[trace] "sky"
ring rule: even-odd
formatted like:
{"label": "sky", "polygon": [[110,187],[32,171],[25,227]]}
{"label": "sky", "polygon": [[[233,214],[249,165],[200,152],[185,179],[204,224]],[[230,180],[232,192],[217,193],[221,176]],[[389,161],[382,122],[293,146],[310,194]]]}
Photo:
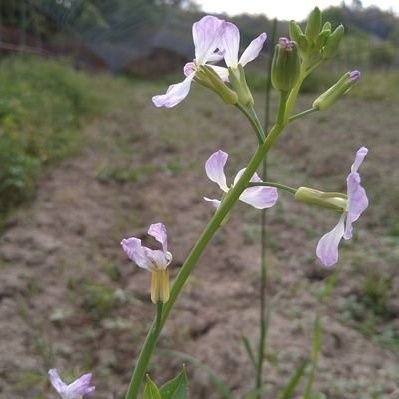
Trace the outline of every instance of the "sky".
{"label": "sky", "polygon": [[[305,19],[309,12],[316,6],[322,9],[334,5],[340,5],[342,0],[253,0],[196,0],[195,2],[201,7],[203,11],[211,13],[225,13],[230,15],[234,15],[243,13],[258,14],[264,14],[268,17],[289,20],[294,19],[299,21]],[[363,0],[362,3],[364,7],[375,5],[384,10],[392,10],[399,16],[399,0]],[[345,4],[351,4],[351,0],[347,0]]]}

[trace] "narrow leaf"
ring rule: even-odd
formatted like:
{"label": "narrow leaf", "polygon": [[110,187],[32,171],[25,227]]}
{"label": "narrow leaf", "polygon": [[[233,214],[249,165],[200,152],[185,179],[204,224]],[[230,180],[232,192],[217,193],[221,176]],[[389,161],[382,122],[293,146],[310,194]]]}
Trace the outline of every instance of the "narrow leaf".
{"label": "narrow leaf", "polygon": [[160,389],[162,399],[188,399],[188,381],[186,372],[184,368],[181,372],[173,379],[165,383]]}
{"label": "narrow leaf", "polygon": [[159,390],[152,380],[150,379],[149,375],[147,375],[146,380],[146,382],[144,390],[144,399],[162,399],[161,395]]}
{"label": "narrow leaf", "polygon": [[300,381],[305,371],[308,361],[306,360],[300,364],[292,375],[288,383],[280,395],[280,399],[288,399],[292,398],[296,388]]}
{"label": "narrow leaf", "polygon": [[255,357],[250,344],[249,339],[245,336],[241,336],[242,341],[245,349],[251,362],[255,369],[257,368]]}

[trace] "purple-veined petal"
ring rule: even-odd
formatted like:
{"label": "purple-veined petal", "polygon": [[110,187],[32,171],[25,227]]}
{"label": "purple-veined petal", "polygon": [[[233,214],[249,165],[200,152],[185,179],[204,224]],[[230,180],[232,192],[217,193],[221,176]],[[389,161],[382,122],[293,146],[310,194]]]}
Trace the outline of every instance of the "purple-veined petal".
{"label": "purple-veined petal", "polygon": [[195,49],[195,60],[198,65],[204,64],[212,57],[214,52],[219,46],[220,41],[224,28],[223,21],[216,17],[212,16],[205,16],[197,22],[193,24],[192,30],[193,38]]}
{"label": "purple-veined petal", "polygon": [[368,200],[365,189],[361,186],[360,181],[361,183],[360,175],[356,172],[351,172],[347,178],[347,186],[348,200],[347,211],[346,226],[344,235],[344,239],[349,240],[352,236],[352,224],[357,221],[360,216],[368,206]]}
{"label": "purple-veined petal", "polygon": [[195,75],[194,73],[187,77],[181,82],[170,86],[165,94],[161,95],[153,96],[152,98],[153,104],[157,107],[163,107],[170,108],[175,106],[185,99],[189,92],[190,91],[191,83]]}
{"label": "purple-veined petal", "polygon": [[152,266],[152,270],[154,270],[158,268],[161,269],[166,269],[169,264],[170,264],[172,260],[172,256],[170,252],[166,251],[167,252],[164,252],[160,250],[153,250],[146,247],[143,247],[146,258],[151,262]]}
{"label": "purple-veined petal", "polygon": [[95,390],[95,386],[90,386],[92,377],[92,373],[88,373],[83,375],[76,380],[67,387],[67,394],[71,399],[75,398],[79,398],[82,396],[87,395],[91,393]]}
{"label": "purple-veined petal", "polygon": [[224,57],[226,65],[230,67],[236,68],[238,63],[238,56],[240,40],[240,35],[239,30],[235,24],[228,22],[224,22],[224,30],[223,35],[221,41],[221,48],[224,53]]}
{"label": "purple-veined petal", "polygon": [[275,204],[278,199],[278,193],[276,188],[272,187],[262,186],[257,187],[251,187],[244,190],[239,199],[244,202],[258,209],[264,209],[269,208],[275,205]]}
{"label": "purple-veined petal", "polygon": [[229,80],[229,72],[227,68],[219,66],[211,65],[207,65],[212,68],[224,82],[228,82]]}
{"label": "purple-veined petal", "polygon": [[220,206],[221,202],[220,200],[215,199],[211,199],[207,197],[203,197],[205,201],[210,202],[213,207],[217,209]]}
{"label": "purple-veined petal", "polygon": [[240,58],[239,63],[243,66],[257,58],[262,49],[267,37],[266,33],[262,33],[250,43],[243,53]]}
{"label": "purple-veined petal", "polygon": [[338,247],[341,240],[344,234],[345,226],[345,213],[343,213],[340,218],[338,224],[329,232],[323,235],[319,241],[317,245],[316,251],[316,255],[325,266],[331,266],[335,264],[338,260]]}
{"label": "purple-veined petal", "polygon": [[48,373],[49,375],[50,381],[52,385],[59,394],[62,394],[66,392],[67,388],[67,384],[64,383],[61,379],[56,369],[50,369]]}
{"label": "purple-veined petal", "polygon": [[140,267],[147,270],[151,271],[155,270],[151,260],[147,256],[146,251],[145,253],[146,248],[141,245],[141,240],[133,237],[121,240],[121,245],[123,249],[129,258],[129,259],[133,261]]}
{"label": "purple-veined petal", "polygon": [[355,158],[355,160],[351,167],[351,172],[357,172],[364,159],[368,152],[368,149],[365,147],[361,147],[357,152]]}
{"label": "purple-veined petal", "polygon": [[228,154],[221,150],[218,150],[210,156],[206,162],[205,167],[206,173],[209,179],[214,182],[218,184],[221,189],[225,192],[229,191],[228,190],[225,173],[224,172],[224,167],[226,163],[228,158]]}
{"label": "purple-veined petal", "polygon": [[161,243],[164,253],[166,253],[168,249],[167,242],[167,231],[165,225],[162,223],[154,223],[156,224],[151,224],[148,231],[148,234],[155,238],[159,243]]}

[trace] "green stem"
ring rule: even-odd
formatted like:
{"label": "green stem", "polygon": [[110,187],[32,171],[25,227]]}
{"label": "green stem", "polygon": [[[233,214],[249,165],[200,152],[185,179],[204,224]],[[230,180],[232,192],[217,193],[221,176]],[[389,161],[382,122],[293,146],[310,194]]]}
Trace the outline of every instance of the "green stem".
{"label": "green stem", "polygon": [[[280,105],[278,121],[273,127],[265,140],[257,149],[240,179],[229,191],[214,215],[210,220],[180,269],[171,289],[169,301],[163,307],[162,316],[158,327],[155,320],[154,320],[145,340],[137,361],[128,389],[125,399],[137,399],[143,379],[158,338],[172,308],[202,253],[211,239],[219,228],[225,218],[239,198],[241,194],[247,187],[250,180],[266,155],[283,129],[285,124],[280,123],[284,114],[286,100],[286,96],[282,95],[280,99]],[[263,129],[257,132],[258,136],[264,135]],[[257,125],[254,121],[253,126]]]}
{"label": "green stem", "polygon": [[266,182],[250,182],[248,185],[248,187],[267,186],[274,187],[285,190],[293,194],[295,194],[297,190],[296,189],[286,185],[274,182],[268,182],[264,181]]}
{"label": "green stem", "polygon": [[247,108],[239,103],[237,103],[236,106],[246,117],[249,121],[255,132],[256,133],[259,145],[261,145],[265,140],[265,135],[260,123],[254,110],[252,106]]}
{"label": "green stem", "polygon": [[318,111],[318,109],[316,108],[312,108],[307,110],[306,110],[300,113],[294,115],[288,118],[288,121],[291,122],[297,119],[299,119],[312,113]]}

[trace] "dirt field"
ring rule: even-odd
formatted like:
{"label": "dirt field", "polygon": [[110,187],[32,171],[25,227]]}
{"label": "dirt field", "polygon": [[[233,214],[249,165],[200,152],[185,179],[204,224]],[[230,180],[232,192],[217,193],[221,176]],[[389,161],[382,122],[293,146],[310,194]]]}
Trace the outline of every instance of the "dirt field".
{"label": "dirt field", "polygon": [[[205,176],[204,163],[213,150],[222,149],[230,154],[227,170],[231,177],[245,164],[257,144],[245,119],[205,90],[196,89],[181,106],[170,110],[158,110],[151,105],[150,96],[165,90],[159,85],[120,82],[108,90],[119,89],[109,111],[86,127],[87,144],[81,153],[59,165],[41,180],[34,202],[10,218],[7,228],[0,240],[1,275],[0,296],[0,396],[4,399],[57,397],[47,383],[46,371],[56,366],[64,377],[71,377],[91,369],[97,389],[94,397],[100,399],[123,398],[129,379],[132,365],[153,315],[149,297],[149,275],[127,260],[119,245],[121,239],[128,236],[145,237],[149,224],[162,220],[169,229],[170,249],[175,257],[171,269],[174,275],[213,211],[201,197],[219,195],[218,188]],[[296,203],[288,193],[281,192],[279,204],[268,212],[269,264],[269,299],[280,292],[268,337],[268,362],[265,368],[265,378],[269,384],[264,398],[276,398],[276,393],[310,348],[312,322],[316,312],[321,313],[324,330],[317,386],[330,399],[394,399],[399,385],[399,241],[399,156],[398,135],[399,115],[396,105],[345,99],[329,112],[310,116],[306,120],[293,123],[280,139],[269,161],[269,178],[294,186],[306,185],[331,191],[345,190],[345,180],[356,150],[364,144],[370,151],[361,172],[370,200],[370,207],[356,226],[354,239],[343,244],[336,287],[325,305],[318,304],[317,295],[329,273],[318,263],[314,253],[318,238],[336,224],[335,214]],[[159,348],[179,350],[193,355],[217,372],[238,396],[252,388],[251,367],[239,340],[243,333],[256,345],[258,312],[260,212],[239,203],[227,224],[217,235],[203,257],[166,325]],[[151,376],[158,384],[175,374],[183,361],[159,350],[152,363]],[[187,364],[192,399],[219,399],[203,372]],[[303,110],[312,100],[311,96],[300,100]],[[263,100],[260,95],[256,107],[262,110]]]}

